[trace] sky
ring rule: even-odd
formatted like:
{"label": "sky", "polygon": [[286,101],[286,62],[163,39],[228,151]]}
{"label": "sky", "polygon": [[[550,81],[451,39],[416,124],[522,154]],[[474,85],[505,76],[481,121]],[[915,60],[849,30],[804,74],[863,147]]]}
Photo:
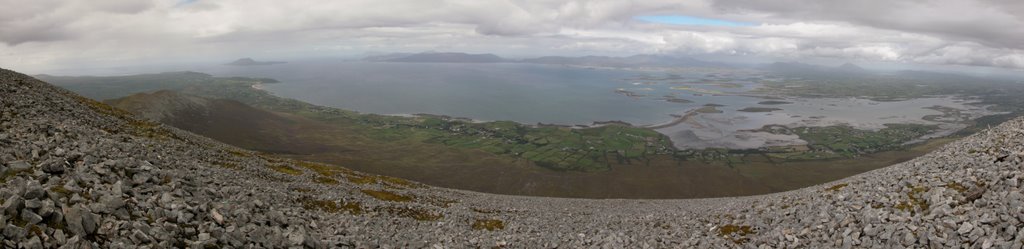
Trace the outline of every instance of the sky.
{"label": "sky", "polygon": [[607,0],[207,0],[0,0],[0,11],[0,67],[39,73],[69,68],[233,60],[242,57],[270,60],[312,57],[355,57],[377,53],[430,51],[492,53],[511,58],[552,55],[610,55],[655,54],[728,57],[734,60],[757,57],[761,60],[810,61],[823,59],[854,62],[935,66],[963,66],[1024,71],[1024,1],[1012,0]]}

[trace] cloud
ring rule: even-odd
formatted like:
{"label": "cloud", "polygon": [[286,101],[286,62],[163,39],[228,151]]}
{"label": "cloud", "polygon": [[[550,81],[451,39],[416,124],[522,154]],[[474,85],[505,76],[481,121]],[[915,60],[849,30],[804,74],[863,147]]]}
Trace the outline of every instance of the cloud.
{"label": "cloud", "polygon": [[[140,13],[149,9],[154,6],[154,2],[127,0],[74,1],[73,2],[48,0],[33,1],[29,3],[13,0],[0,0],[0,6],[8,6],[0,11],[0,42],[13,45],[29,42],[49,42],[73,39],[90,30],[80,26],[80,22],[86,22],[112,15],[131,15]],[[103,23],[100,25],[118,25],[115,23]]]}
{"label": "cloud", "polygon": [[991,46],[1022,49],[1024,44],[1019,41],[1024,40],[1024,5],[1020,1],[1002,0],[953,0],[907,1],[874,0],[852,1],[751,0],[718,0],[713,2],[716,8],[732,12],[758,12],[776,19],[781,22],[792,21],[832,21],[883,29],[934,35],[950,38],[974,41]]}
{"label": "cloud", "polygon": [[[358,0],[336,1],[296,0],[285,3],[278,0],[173,1],[169,0],[108,0],[80,1],[40,0],[30,1],[0,0],[1,6],[20,6],[0,10],[0,65],[20,65],[41,69],[103,63],[135,63],[145,61],[228,58],[239,56],[273,55],[294,57],[327,54],[350,55],[371,51],[416,52],[426,50],[488,52],[511,56],[562,55],[625,55],[637,53],[712,54],[752,56],[793,60],[817,58],[928,64],[956,64],[1024,69],[1024,22],[1024,2],[1003,0],[863,1],[765,0],[589,0]],[[675,25],[637,20],[644,16],[683,16],[757,25]]]}
{"label": "cloud", "polygon": [[649,22],[670,24],[700,26],[728,26],[732,27],[743,26],[751,26],[755,25],[754,23],[740,22],[725,20],[708,18],[704,18],[681,15],[657,15],[653,16],[640,16],[634,17],[635,19]]}

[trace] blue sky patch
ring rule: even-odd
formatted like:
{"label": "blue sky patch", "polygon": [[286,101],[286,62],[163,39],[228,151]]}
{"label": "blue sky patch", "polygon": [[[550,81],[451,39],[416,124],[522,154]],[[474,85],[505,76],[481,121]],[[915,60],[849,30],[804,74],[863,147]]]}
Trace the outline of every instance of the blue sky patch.
{"label": "blue sky patch", "polygon": [[680,25],[705,26],[723,26],[732,27],[753,26],[757,25],[756,23],[742,22],[724,20],[680,15],[656,15],[654,16],[636,16],[635,19],[648,22],[656,23]]}

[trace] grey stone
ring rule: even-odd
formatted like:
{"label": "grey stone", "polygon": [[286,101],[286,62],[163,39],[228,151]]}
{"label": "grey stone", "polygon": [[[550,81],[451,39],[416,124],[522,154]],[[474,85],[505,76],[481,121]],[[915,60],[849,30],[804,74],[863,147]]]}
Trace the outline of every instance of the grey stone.
{"label": "grey stone", "polygon": [[82,225],[84,229],[87,234],[94,234],[99,227],[100,218],[99,215],[87,211],[82,213]]}
{"label": "grey stone", "polygon": [[28,241],[24,243],[22,247],[26,249],[41,249],[43,248],[41,240],[36,236],[32,236]]}
{"label": "grey stone", "polygon": [[60,174],[64,173],[65,169],[65,167],[64,162],[59,162],[55,161],[53,162],[49,162],[45,163],[41,166],[41,170],[46,173],[51,174]]}
{"label": "grey stone", "polygon": [[100,200],[105,206],[106,209],[111,211],[116,210],[124,206],[125,204],[124,200],[120,197],[119,196],[120,194],[115,194],[118,195],[118,196],[112,195],[104,195]]}
{"label": "grey stone", "polygon": [[86,201],[82,196],[77,193],[73,193],[71,197],[69,199],[69,204],[77,204],[82,203]]}
{"label": "grey stone", "polygon": [[223,225],[224,223],[224,217],[216,210],[218,209],[213,209],[210,211],[211,217],[218,225]]}
{"label": "grey stone", "polygon": [[150,243],[153,239],[148,235],[140,230],[135,230],[132,234],[132,239],[139,243]]}
{"label": "grey stone", "polygon": [[63,248],[66,247],[70,249],[75,248],[81,248],[80,244],[81,240],[80,236],[76,235],[68,239],[66,245],[61,247]]}
{"label": "grey stone", "polygon": [[207,233],[201,233],[197,235],[197,240],[202,241],[208,241],[212,239],[212,238],[211,234]]}
{"label": "grey stone", "polygon": [[40,184],[36,181],[28,181],[28,183],[26,186],[26,190],[23,196],[26,199],[38,199],[44,197],[45,193],[45,191]]}
{"label": "grey stone", "polygon": [[78,206],[74,206],[69,209],[65,212],[64,219],[67,225],[67,230],[71,232],[74,235],[79,236],[83,236],[87,235],[86,230],[83,224],[83,218],[85,211]]}
{"label": "grey stone", "polygon": [[140,185],[145,183],[150,179],[150,175],[148,173],[142,172],[143,173],[139,173],[132,176],[132,183],[135,185]]}
{"label": "grey stone", "polygon": [[113,185],[111,189],[112,194],[118,197],[119,197],[124,194],[125,194],[125,192],[123,188],[123,184],[122,181],[118,180]]}
{"label": "grey stone", "polygon": [[27,199],[29,200],[25,200],[24,204],[26,208],[35,209],[42,207],[42,201],[35,199]]}
{"label": "grey stone", "polygon": [[21,196],[13,195],[6,200],[3,204],[2,208],[3,208],[5,214],[11,216],[17,215],[18,211],[24,207],[24,200]]}
{"label": "grey stone", "polygon": [[28,170],[32,168],[32,165],[24,161],[18,160],[20,161],[16,161],[10,162],[8,164],[8,170],[15,171],[23,171]]}
{"label": "grey stone", "polygon": [[305,232],[300,231],[296,230],[298,231],[292,231],[287,237],[289,244],[287,245],[292,246],[299,246],[303,245],[306,239],[306,237]]}
{"label": "grey stone", "polygon": [[62,245],[67,243],[67,238],[65,234],[62,229],[58,229],[53,232],[53,236],[52,237],[58,245]]}
{"label": "grey stone", "polygon": [[969,233],[974,229],[974,225],[971,222],[967,221],[965,222],[963,222],[957,230],[958,233],[962,235],[965,235]]}
{"label": "grey stone", "polygon": [[986,238],[985,240],[984,238],[981,248],[983,249],[987,249],[991,248],[994,244],[994,241],[990,238]]}
{"label": "grey stone", "polygon": [[33,225],[31,224],[36,224],[42,221],[44,219],[43,218],[31,210],[29,209],[23,209],[21,212],[20,218],[28,224]]}
{"label": "grey stone", "polygon": [[22,238],[26,235],[26,230],[20,227],[16,226],[12,224],[8,224],[4,227],[3,232],[4,238],[15,240],[18,240]]}
{"label": "grey stone", "polygon": [[39,201],[39,214],[44,217],[48,217],[56,211],[54,202],[48,199],[41,201]]}

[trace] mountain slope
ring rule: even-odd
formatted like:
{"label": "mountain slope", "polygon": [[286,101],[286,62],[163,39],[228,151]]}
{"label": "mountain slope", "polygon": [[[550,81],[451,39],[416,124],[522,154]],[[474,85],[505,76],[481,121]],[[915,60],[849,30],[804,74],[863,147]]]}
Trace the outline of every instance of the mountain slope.
{"label": "mountain slope", "polygon": [[345,150],[341,148],[329,146],[295,136],[302,129],[316,130],[316,124],[306,119],[290,117],[251,107],[237,101],[222,99],[210,99],[166,90],[150,93],[141,93],[122,98],[104,101],[109,105],[129,112],[143,118],[168,125],[231,144],[261,151],[269,151],[285,154],[306,154],[334,150]]}
{"label": "mountain slope", "polygon": [[3,173],[0,192],[3,232],[2,247],[114,247],[118,245],[172,247],[409,247],[629,247],[709,248],[728,247],[795,247],[818,248],[847,247],[1019,247],[1024,239],[1021,219],[1024,203],[1020,182],[1024,177],[1024,119],[1016,119],[948,145],[920,158],[829,184],[776,194],[736,198],[678,200],[595,200],[501,196],[431,187],[393,178],[369,175],[338,167],[293,161],[255,154],[174,129],[130,117],[125,113],[12,71],[0,70],[0,159]]}
{"label": "mountain slope", "polygon": [[863,73],[867,72],[867,70],[859,66],[852,63],[845,63],[841,65],[836,67],[837,70],[845,72],[859,73]]}

